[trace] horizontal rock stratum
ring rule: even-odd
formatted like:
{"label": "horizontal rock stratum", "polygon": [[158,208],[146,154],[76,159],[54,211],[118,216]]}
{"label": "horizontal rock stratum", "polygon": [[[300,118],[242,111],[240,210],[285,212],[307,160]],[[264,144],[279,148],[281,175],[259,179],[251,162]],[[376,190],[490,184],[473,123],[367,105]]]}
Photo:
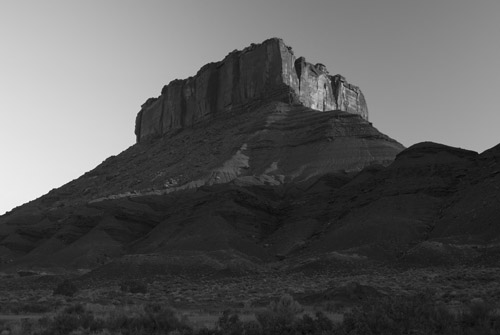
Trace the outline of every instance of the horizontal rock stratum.
{"label": "horizontal rock stratum", "polygon": [[348,83],[342,75],[330,76],[325,66],[319,63],[315,65],[306,62],[304,57],[296,58],[291,48],[278,38],[271,38],[260,44],[253,44],[241,51],[233,51],[220,62],[210,63],[202,67],[195,76],[182,80],[175,80],[163,87],[160,97],[147,99],[137,116],[135,133],[139,142],[145,139],[162,136],[170,131],[188,127],[226,112],[237,110],[243,112],[248,111],[245,106],[260,101],[278,101],[301,104],[305,107],[320,111],[339,110],[360,115],[363,119],[368,120],[368,110],[364,96],[359,88]]}

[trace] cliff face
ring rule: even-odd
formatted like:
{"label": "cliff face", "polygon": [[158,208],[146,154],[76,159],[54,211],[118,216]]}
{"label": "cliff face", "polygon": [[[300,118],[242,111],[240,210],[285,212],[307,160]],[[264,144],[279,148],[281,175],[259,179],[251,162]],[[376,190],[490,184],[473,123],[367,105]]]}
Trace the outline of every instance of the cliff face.
{"label": "cliff face", "polygon": [[368,120],[367,106],[363,95],[359,88],[350,84],[340,75],[330,76],[324,65],[307,63],[303,57],[296,59],[291,48],[285,45],[281,39],[273,38],[258,45],[254,44],[241,51],[235,51],[226,56],[223,61],[208,64],[201,68],[195,76],[182,80],[174,80],[164,87],[159,98],[149,98],[142,106],[136,120],[136,129],[137,141],[160,136],[167,133],[171,130],[189,127],[201,121],[212,118],[227,111],[244,110],[245,105],[258,101],[269,100],[298,103],[319,111],[340,110],[358,114]]}

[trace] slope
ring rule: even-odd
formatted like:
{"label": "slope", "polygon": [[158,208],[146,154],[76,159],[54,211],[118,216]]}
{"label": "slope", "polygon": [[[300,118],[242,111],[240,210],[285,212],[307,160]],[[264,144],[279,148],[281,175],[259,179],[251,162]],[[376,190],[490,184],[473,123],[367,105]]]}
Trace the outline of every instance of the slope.
{"label": "slope", "polygon": [[275,250],[267,246],[265,240],[280,227],[290,214],[280,209],[289,202],[287,194],[297,185],[298,191],[325,175],[334,173],[353,174],[372,164],[388,164],[402,148],[400,144],[379,132],[368,122],[359,116],[339,111],[319,112],[300,106],[271,101],[260,101],[246,107],[245,113],[235,111],[207,123],[167,135],[156,141],[138,143],[117,156],[111,157],[85,175],[42,197],[16,209],[0,218],[0,245],[3,262],[11,267],[17,264],[47,266],[94,267],[126,254],[165,253],[176,251],[207,251],[228,250],[240,253],[239,257],[250,257],[262,261],[274,257]]}

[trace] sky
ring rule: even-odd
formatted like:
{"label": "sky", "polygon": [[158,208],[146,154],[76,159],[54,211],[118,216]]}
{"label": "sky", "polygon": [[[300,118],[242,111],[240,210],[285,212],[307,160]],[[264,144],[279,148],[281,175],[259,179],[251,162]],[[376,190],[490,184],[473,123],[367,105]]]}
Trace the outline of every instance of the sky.
{"label": "sky", "polygon": [[432,141],[480,152],[500,143],[500,116],[497,99],[500,92],[500,0],[279,0],[43,0],[0,0],[0,214],[63,185],[95,167],[108,157],[119,153],[135,143],[134,126],[136,115],[146,98],[159,96],[162,87],[174,79],[192,76],[206,63],[221,60],[231,51],[274,37],[280,37],[293,48],[296,56],[304,56],[308,62],[325,64],[331,74],[339,73],[361,88],[367,100],[370,120],[376,128],[407,146],[424,141]]}

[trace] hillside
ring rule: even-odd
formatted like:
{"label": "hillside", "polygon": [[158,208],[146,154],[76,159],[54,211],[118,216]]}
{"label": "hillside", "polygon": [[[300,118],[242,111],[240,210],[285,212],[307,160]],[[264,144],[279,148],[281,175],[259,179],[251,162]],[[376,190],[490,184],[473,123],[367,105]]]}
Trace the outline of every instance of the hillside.
{"label": "hillside", "polygon": [[498,264],[500,230],[498,226],[499,150],[495,147],[481,154],[430,142],[420,143],[406,149],[396,141],[381,133],[369,122],[366,101],[359,88],[349,83],[340,75],[330,76],[324,64],[309,64],[303,57],[295,58],[292,50],[279,39],[271,39],[243,50],[231,52],[223,61],[207,64],[194,77],[173,81],[164,87],[159,97],[148,99],[139,112],[136,124],[137,143],[73,181],[0,217],[0,268],[7,270],[26,268],[95,269],[94,275],[111,276],[187,273],[226,274],[264,273],[277,270],[287,271],[318,270],[373,265],[408,266]]}

